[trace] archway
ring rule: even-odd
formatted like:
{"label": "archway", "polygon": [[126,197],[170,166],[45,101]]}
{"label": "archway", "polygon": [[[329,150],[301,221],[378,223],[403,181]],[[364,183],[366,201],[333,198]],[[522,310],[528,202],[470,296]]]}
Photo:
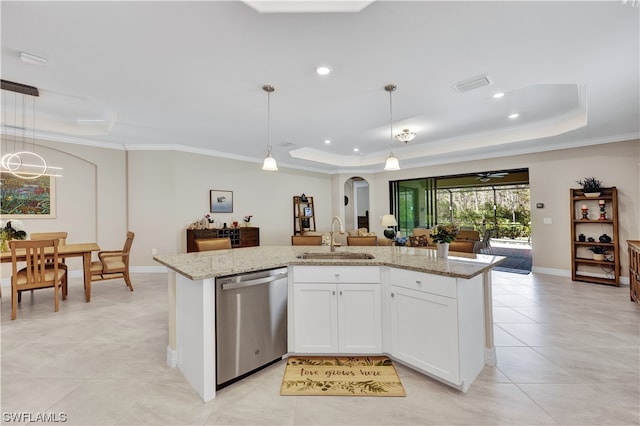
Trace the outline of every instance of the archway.
{"label": "archway", "polygon": [[345,225],[346,229],[366,228],[368,230],[370,229],[369,210],[369,184],[367,180],[361,177],[355,176],[345,181],[344,188],[344,211]]}

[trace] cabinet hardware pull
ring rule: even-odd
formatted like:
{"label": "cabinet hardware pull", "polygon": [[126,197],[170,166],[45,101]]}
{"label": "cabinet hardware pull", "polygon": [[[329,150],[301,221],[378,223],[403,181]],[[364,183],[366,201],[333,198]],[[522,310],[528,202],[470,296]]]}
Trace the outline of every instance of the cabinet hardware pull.
{"label": "cabinet hardware pull", "polygon": [[395,294],[393,293],[391,293],[391,297],[394,298],[395,296]]}
{"label": "cabinet hardware pull", "polygon": [[422,281],[418,280],[416,280],[416,284],[418,285],[422,285]]}
{"label": "cabinet hardware pull", "polygon": [[341,292],[340,290],[339,295],[342,296],[342,291]]}
{"label": "cabinet hardware pull", "polygon": [[332,291],[332,295],[336,296],[334,295],[336,294],[335,291]]}

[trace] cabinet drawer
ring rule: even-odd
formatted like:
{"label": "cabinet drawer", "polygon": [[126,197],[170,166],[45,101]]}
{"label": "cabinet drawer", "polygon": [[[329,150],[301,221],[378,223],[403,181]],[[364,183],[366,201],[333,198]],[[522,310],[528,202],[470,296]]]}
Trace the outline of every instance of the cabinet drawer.
{"label": "cabinet drawer", "polygon": [[375,266],[295,266],[293,269],[293,281],[304,283],[380,283],[380,268]]}
{"label": "cabinet drawer", "polygon": [[401,269],[391,268],[390,273],[390,284],[414,290],[438,295],[451,298],[456,298],[456,278],[430,274]]}

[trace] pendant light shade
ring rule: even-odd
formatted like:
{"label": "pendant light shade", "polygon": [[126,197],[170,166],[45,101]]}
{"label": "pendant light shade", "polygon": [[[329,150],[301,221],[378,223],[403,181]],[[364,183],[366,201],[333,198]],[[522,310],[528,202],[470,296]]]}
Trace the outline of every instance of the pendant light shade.
{"label": "pendant light shade", "polygon": [[394,137],[393,134],[393,120],[392,97],[392,92],[396,90],[397,86],[393,84],[387,84],[384,88],[389,94],[390,118],[390,152],[389,156],[386,161],[384,169],[386,171],[395,171],[400,170],[399,160],[393,153],[392,149]]}
{"label": "pendant light shade", "polygon": [[268,171],[277,171],[278,169],[276,161],[271,154],[271,150],[269,148],[267,157],[264,159],[262,169]]}
{"label": "pendant light shade", "polygon": [[261,88],[267,93],[267,118],[268,130],[267,128],[268,137],[267,156],[264,160],[263,164],[262,169],[268,171],[277,171],[278,169],[277,164],[275,159],[272,155],[271,135],[270,128],[270,94],[275,91],[274,87],[270,85],[265,85]]}
{"label": "pendant light shade", "polygon": [[392,151],[386,161],[384,169],[386,171],[395,171],[400,170],[400,167],[398,158],[394,156]]}

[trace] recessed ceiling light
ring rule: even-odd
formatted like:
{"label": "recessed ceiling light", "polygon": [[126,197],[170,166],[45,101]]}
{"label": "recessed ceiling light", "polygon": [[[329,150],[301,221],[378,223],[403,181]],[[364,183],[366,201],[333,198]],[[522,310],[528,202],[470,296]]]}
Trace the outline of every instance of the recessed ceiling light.
{"label": "recessed ceiling light", "polygon": [[323,141],[325,142],[324,143],[328,145],[329,144],[331,144],[331,140],[327,139]]}
{"label": "recessed ceiling light", "polygon": [[358,147],[354,147],[353,150],[353,152],[359,152],[359,148]]}
{"label": "recessed ceiling light", "polygon": [[324,65],[322,66],[317,67],[316,71],[318,75],[325,76],[331,73],[332,72],[332,68],[329,66]]}
{"label": "recessed ceiling light", "polygon": [[520,117],[519,116],[519,114],[517,113],[512,113],[514,114],[510,114],[508,117],[508,118],[513,119]]}
{"label": "recessed ceiling light", "polygon": [[497,92],[499,93],[495,93],[493,96],[494,99],[498,99],[504,97],[505,94],[502,92]]}

